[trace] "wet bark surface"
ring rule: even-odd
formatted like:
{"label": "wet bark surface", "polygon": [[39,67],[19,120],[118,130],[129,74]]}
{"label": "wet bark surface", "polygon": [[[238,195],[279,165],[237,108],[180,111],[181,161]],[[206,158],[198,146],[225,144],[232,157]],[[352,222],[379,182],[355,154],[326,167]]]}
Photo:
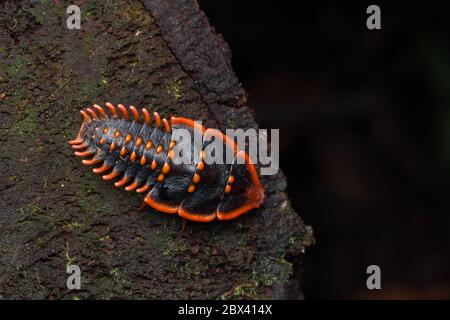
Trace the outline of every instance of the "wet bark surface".
{"label": "wet bark surface", "polygon": [[[142,1],[113,0],[81,2],[82,30],[68,30],[66,26],[66,9],[69,3],[48,1],[8,1],[0,3],[0,206],[0,297],[44,299],[129,298],[169,299],[186,298],[299,298],[303,253],[312,240],[311,230],[291,208],[286,193],[286,180],[282,173],[261,179],[268,195],[263,206],[231,221],[204,224],[189,222],[181,232],[181,218],[149,209],[138,211],[143,196],[117,189],[94,174],[73,155],[66,141],[75,137],[81,122],[78,110],[96,103],[103,105],[105,101],[150,108],[165,116],[178,115],[203,121],[205,126],[219,128],[257,128],[252,111],[246,104],[245,94],[231,67],[229,49],[193,1]],[[73,264],[81,268],[82,290],[68,290],[66,267]]]}

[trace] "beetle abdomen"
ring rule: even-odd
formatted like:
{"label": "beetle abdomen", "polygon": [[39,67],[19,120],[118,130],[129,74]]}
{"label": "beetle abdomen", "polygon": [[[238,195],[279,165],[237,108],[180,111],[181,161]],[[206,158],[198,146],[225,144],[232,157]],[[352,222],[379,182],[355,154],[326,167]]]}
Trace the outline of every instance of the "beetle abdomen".
{"label": "beetle abdomen", "polygon": [[[103,108],[97,105],[81,111],[83,122],[76,139],[69,142],[76,151],[74,155],[92,158],[83,160],[85,165],[101,164],[92,172],[103,174],[103,180],[120,179],[113,184],[117,187],[124,186],[127,191],[135,190],[139,193],[147,192],[144,201],[157,210],[168,213],[177,213],[186,219],[204,222],[212,221],[216,217],[220,220],[232,219],[254,208],[259,207],[264,198],[264,190],[256,173],[256,169],[245,152],[236,150],[236,143],[218,130],[205,128],[186,118],[171,117],[170,121],[163,119],[155,111],[152,115],[143,107],[140,114],[134,106],[127,108],[120,104],[116,107],[109,103],[105,103],[111,114],[108,116]],[[173,151],[179,142],[172,132],[179,129],[187,130],[193,137],[195,133],[202,135],[202,145],[195,146],[193,140],[190,146],[191,155],[198,151],[198,161],[174,161],[181,156]],[[216,139],[223,143],[224,157],[226,148],[234,157],[234,163],[226,163],[225,157],[221,163],[217,162],[205,161],[205,149],[210,142]],[[238,163],[238,158],[243,161]]]}

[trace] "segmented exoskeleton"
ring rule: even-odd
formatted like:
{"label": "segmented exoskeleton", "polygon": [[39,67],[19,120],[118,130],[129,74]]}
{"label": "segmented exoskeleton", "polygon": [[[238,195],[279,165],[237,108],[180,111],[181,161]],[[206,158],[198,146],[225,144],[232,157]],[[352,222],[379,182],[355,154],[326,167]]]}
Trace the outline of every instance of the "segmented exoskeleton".
{"label": "segmented exoskeleton", "polygon": [[[252,209],[260,206],[264,198],[264,190],[260,182],[254,166],[245,152],[237,150],[235,142],[217,129],[206,129],[191,119],[172,117],[168,120],[160,117],[156,111],[152,114],[143,107],[140,114],[134,106],[127,108],[119,103],[116,107],[106,102],[106,107],[110,112],[110,116],[98,104],[80,111],[83,121],[77,137],[69,142],[76,151],[75,156],[92,157],[82,161],[84,165],[102,164],[98,167],[93,169],[93,173],[103,173],[103,180],[120,179],[113,184],[117,187],[126,185],[125,190],[130,191],[135,190],[139,193],[147,193],[144,199],[145,203],[162,212],[175,213],[186,219],[203,222],[208,222],[215,219],[224,220],[232,219]],[[179,142],[173,133],[177,129],[187,129],[193,136],[195,132],[203,136],[201,144],[197,149],[192,141],[191,153],[199,152],[198,157],[199,161],[190,161],[183,163],[176,162],[174,148]],[[211,163],[205,160],[205,147],[215,139],[219,139],[223,144],[224,149],[231,150],[234,159],[233,163]]]}

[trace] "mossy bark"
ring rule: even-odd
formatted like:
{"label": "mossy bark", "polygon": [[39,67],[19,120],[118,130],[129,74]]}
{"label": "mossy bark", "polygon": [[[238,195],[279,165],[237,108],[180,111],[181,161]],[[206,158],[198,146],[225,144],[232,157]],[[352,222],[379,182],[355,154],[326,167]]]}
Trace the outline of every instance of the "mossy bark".
{"label": "mossy bark", "polygon": [[[162,0],[144,1],[117,0],[103,1],[76,1],[82,10],[82,30],[67,30],[66,25],[66,7],[71,4],[60,1],[8,1],[0,3],[0,178],[0,298],[63,298],[67,299],[104,298],[213,298],[296,298],[301,296],[298,285],[304,249],[312,240],[311,232],[291,208],[286,195],[286,180],[282,174],[262,179],[267,195],[264,206],[232,221],[203,224],[189,222],[184,232],[180,231],[181,218],[148,209],[137,211],[142,198],[138,195],[116,189],[96,176],[73,155],[66,142],[75,136],[80,124],[79,108],[108,101],[149,107],[165,116],[178,115],[202,120],[206,126],[223,129],[256,127],[252,111],[246,105],[245,94],[231,68],[229,49],[221,37],[216,34],[193,0],[173,1]],[[82,290],[69,290],[66,285],[68,264],[76,264],[81,268]]]}

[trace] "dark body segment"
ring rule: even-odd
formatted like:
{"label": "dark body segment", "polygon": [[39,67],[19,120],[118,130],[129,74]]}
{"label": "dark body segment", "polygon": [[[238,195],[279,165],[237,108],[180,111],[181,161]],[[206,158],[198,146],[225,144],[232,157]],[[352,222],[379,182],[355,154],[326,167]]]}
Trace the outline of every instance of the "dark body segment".
{"label": "dark body segment", "polygon": [[[123,126],[123,131],[120,130],[121,134],[118,146],[122,146],[119,152],[119,157],[116,162],[114,166],[113,171],[124,173],[129,167],[133,165],[133,161],[130,160],[130,157],[135,146],[135,142],[136,136],[141,130],[142,124],[134,121],[126,120]],[[129,175],[125,177],[129,180],[132,176]]]}
{"label": "dark body segment", "polygon": [[121,130],[125,131],[128,125],[125,119],[121,119],[113,118],[107,121],[104,121],[106,129],[108,127],[108,132],[103,134],[102,139],[103,137],[105,141],[102,146],[102,150],[105,155],[104,163],[109,167],[113,167],[119,157],[119,149],[113,147],[111,151],[111,146],[114,142],[114,146],[121,145],[123,144],[122,140],[118,140],[124,137],[116,138],[115,137],[116,132]]}
{"label": "dark body segment", "polygon": [[153,132],[150,138],[152,142],[152,147],[146,155],[149,161],[148,167],[150,170],[146,178],[146,185],[150,187],[154,186],[160,173],[165,160],[170,142],[171,135],[162,128],[157,127]]}
{"label": "dark body segment", "polygon": [[127,147],[126,151],[127,153],[123,160],[128,163],[124,173],[124,177],[129,181],[135,178],[136,187],[145,180],[141,179],[136,180],[136,178],[141,171],[145,171],[145,165],[141,165],[140,160],[144,154],[145,150],[145,145],[142,141],[147,141],[153,132],[157,130],[145,124],[135,125],[137,122],[133,121],[130,130],[131,140]]}
{"label": "dark body segment", "polygon": [[140,131],[134,141],[134,149],[130,152],[130,157],[134,157],[132,163],[126,170],[125,175],[130,177],[134,177],[134,179],[131,187],[127,187],[126,190],[129,191],[133,190],[145,182],[146,182],[151,170],[148,165],[148,159],[152,159],[153,155],[152,149],[147,142],[151,141],[152,137],[158,129],[153,127],[146,123],[145,122],[142,126]]}
{"label": "dark body segment", "polygon": [[[195,191],[191,193],[187,192],[179,209],[180,216],[189,219],[205,222],[213,220],[216,216],[217,207],[229,179],[231,165],[226,163],[226,148],[232,149],[233,147],[226,143],[222,133],[218,130],[214,129],[207,129],[203,136],[204,142],[202,148],[204,156],[201,163],[196,166],[196,173],[200,179],[195,186]],[[221,161],[212,161],[211,157],[213,152],[209,152],[215,143],[220,144],[223,150],[222,154]]]}
{"label": "dark body segment", "polygon": [[[170,168],[170,172],[165,173],[161,181],[156,182],[154,187],[145,198],[145,202],[158,210],[170,213],[177,213],[180,205],[185,197],[195,171],[196,164],[190,159],[186,159],[186,155],[177,155],[176,149],[171,152],[172,156],[165,158],[162,165]],[[187,130],[192,137],[194,133],[194,128],[181,124],[172,124],[172,130],[182,129]],[[191,155],[193,155],[195,151],[194,144],[191,144]],[[173,140],[176,145],[182,142],[177,139]],[[201,148],[196,149],[201,150]]]}
{"label": "dark body segment", "polygon": [[264,198],[264,190],[261,185],[257,175],[255,167],[250,162],[250,160],[244,151],[239,151],[236,156],[231,169],[231,176],[233,176],[235,180],[229,192],[224,192],[218,206],[217,214],[218,220],[227,220],[232,219],[254,208],[257,208],[262,202]]}

